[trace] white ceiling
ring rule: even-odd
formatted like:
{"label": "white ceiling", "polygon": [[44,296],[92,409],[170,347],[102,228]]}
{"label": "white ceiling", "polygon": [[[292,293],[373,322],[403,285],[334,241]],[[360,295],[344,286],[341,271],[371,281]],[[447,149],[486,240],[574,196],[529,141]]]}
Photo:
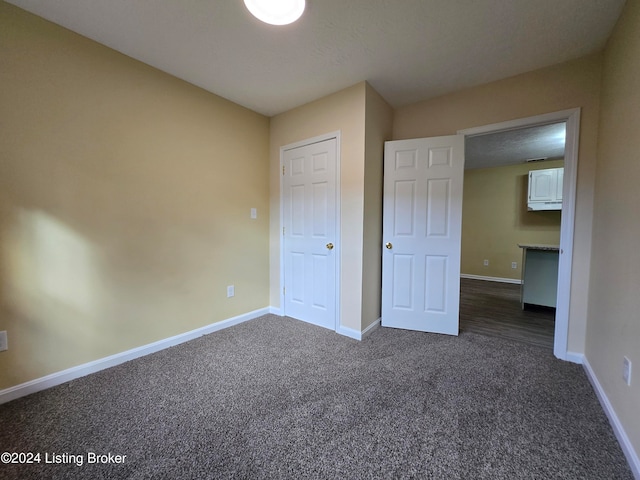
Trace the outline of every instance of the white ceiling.
{"label": "white ceiling", "polygon": [[509,165],[530,161],[560,159],[564,158],[566,130],[566,122],[520,128],[499,132],[466,137],[465,142],[465,169],[485,168]]}
{"label": "white ceiling", "polygon": [[622,0],[307,0],[307,8],[299,22],[280,28],[263,24],[248,13],[242,0],[7,0],[16,5],[157,68],[265,115],[273,115],[366,80],[395,108],[441,94],[503,78],[582,56],[602,48],[624,4]]}

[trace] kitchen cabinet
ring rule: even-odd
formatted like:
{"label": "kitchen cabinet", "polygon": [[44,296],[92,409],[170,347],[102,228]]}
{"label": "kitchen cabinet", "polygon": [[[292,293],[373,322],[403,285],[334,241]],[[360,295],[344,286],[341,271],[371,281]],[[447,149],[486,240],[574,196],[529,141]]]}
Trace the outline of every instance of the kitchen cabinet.
{"label": "kitchen cabinet", "polygon": [[557,293],[559,258],[559,246],[551,245],[529,245],[519,244],[518,246],[523,249],[521,300],[523,309],[526,304],[537,305],[556,308],[557,298]]}
{"label": "kitchen cabinet", "polygon": [[552,168],[548,169],[534,170],[529,172],[528,191],[528,210],[532,211],[545,210],[562,210],[562,193],[564,168]]}

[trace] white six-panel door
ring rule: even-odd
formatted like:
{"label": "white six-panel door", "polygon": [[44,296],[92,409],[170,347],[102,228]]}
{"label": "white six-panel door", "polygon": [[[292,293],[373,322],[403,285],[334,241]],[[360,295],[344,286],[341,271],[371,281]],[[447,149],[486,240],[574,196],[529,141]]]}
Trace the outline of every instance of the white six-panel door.
{"label": "white six-panel door", "polygon": [[334,138],[283,151],[283,211],[284,315],[335,330],[336,324],[336,201],[336,180],[337,140]]}
{"label": "white six-panel door", "polygon": [[457,335],[459,320],[460,270],[463,172],[464,168],[464,135],[385,142],[384,179],[382,317],[382,326]]}

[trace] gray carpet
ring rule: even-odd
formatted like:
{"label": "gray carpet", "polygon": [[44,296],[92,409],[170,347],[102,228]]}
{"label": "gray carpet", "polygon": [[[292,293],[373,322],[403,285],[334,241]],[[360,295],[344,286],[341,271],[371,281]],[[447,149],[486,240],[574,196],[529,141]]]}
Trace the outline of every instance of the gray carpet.
{"label": "gray carpet", "polygon": [[[266,316],[0,406],[0,451],[82,454],[84,465],[64,464],[0,465],[0,478],[7,479],[209,479],[230,478],[257,479],[290,478],[355,479],[425,478],[441,479],[633,479],[632,474],[582,367],[557,360],[545,349],[466,332],[455,337],[378,328],[361,343],[292,319]],[[87,452],[126,455],[125,464],[87,465]]]}

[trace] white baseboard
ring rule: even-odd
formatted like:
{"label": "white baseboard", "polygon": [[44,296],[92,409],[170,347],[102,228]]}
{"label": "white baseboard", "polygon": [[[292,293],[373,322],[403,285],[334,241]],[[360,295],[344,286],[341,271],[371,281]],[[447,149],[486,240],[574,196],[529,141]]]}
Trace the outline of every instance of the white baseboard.
{"label": "white baseboard", "polygon": [[351,328],[340,325],[335,332],[341,335],[346,336],[359,341],[362,339],[362,332],[359,331]]}
{"label": "white baseboard", "polygon": [[583,364],[584,362],[584,355],[581,353],[567,351],[564,360],[570,362],[578,364]]}
{"label": "white baseboard", "polygon": [[360,341],[368,334],[373,330],[380,325],[381,319],[379,318],[373,322],[362,331],[343,326],[339,326],[336,332],[341,335],[349,337],[356,340]]}
{"label": "white baseboard", "polygon": [[58,372],[5,389],[0,390],[0,404],[40,391],[53,387],[74,379],[153,353],[194,339],[204,335],[248,321],[269,313],[270,308],[264,308],[218,322],[168,338],[87,363]]}
{"label": "white baseboard", "polygon": [[513,279],[498,277],[482,276],[478,275],[466,274],[460,274],[460,277],[463,278],[481,280],[496,282],[505,283],[516,284],[520,285],[522,283],[520,279]]}
{"label": "white baseboard", "polygon": [[361,337],[363,338],[381,325],[381,318],[379,318],[373,322],[362,331]]}
{"label": "white baseboard", "polygon": [[640,459],[616,414],[605,392],[585,356],[582,363],[587,375],[606,414],[630,466],[633,474],[636,480],[640,480]]}
{"label": "white baseboard", "polygon": [[[340,325],[335,331],[339,334],[360,341],[366,335],[371,331],[380,325],[381,319],[379,318],[372,323],[361,332],[355,329],[354,329]],[[276,315],[283,316],[283,314],[280,308],[271,306],[269,309],[269,313]],[[297,320],[307,323],[318,326],[323,326],[307,320]]]}

